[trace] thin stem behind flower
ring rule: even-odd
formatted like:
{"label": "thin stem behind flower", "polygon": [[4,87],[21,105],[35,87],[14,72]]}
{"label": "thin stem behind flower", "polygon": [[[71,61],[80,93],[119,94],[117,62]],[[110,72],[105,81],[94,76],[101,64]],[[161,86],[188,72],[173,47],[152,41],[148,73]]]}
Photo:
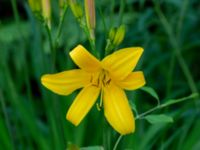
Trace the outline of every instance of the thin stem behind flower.
{"label": "thin stem behind flower", "polygon": [[61,15],[60,21],[58,27],[58,29],[56,35],[54,46],[54,47],[56,50],[59,43],[59,39],[61,34],[62,28],[64,21],[66,13],[69,7],[66,3],[63,10],[63,11]]}
{"label": "thin stem behind flower", "polygon": [[85,33],[88,38],[92,51],[92,52],[95,56],[99,58],[99,54],[96,50],[95,43],[95,38],[92,38],[91,34],[90,33],[89,29],[86,24],[85,24],[80,21],[80,25],[83,29]]}
{"label": "thin stem behind flower", "polygon": [[[199,96],[198,93],[194,93],[190,95],[186,97],[185,97],[175,100],[169,101],[163,104],[158,105],[148,110],[147,111],[136,116],[135,120],[141,119],[145,117],[147,115],[157,110],[167,107],[171,105],[175,105],[174,104],[182,102],[193,98],[197,98]],[[119,143],[123,136],[124,135],[120,135],[117,140],[114,146],[113,150],[116,150]]]}
{"label": "thin stem behind flower", "polygon": [[64,7],[63,13],[62,13],[58,28],[56,35],[56,36],[55,40],[53,40],[50,28],[49,29],[48,22],[46,21],[44,21],[44,25],[47,32],[48,37],[49,41],[49,45],[51,50],[52,58],[52,71],[56,70],[55,69],[56,57],[56,50],[58,46],[59,42],[60,34],[61,36],[62,27],[66,13],[68,9],[68,5],[66,4]]}
{"label": "thin stem behind flower", "polygon": [[45,20],[44,26],[47,32],[48,37],[49,41],[50,51],[51,49],[52,61],[52,71],[56,70],[55,69],[56,57],[56,48],[55,50],[54,46],[51,33],[50,29],[46,21]]}
{"label": "thin stem behind flower", "polygon": [[123,136],[124,135],[120,135],[117,140],[114,146],[113,150],[117,150],[117,147]]}

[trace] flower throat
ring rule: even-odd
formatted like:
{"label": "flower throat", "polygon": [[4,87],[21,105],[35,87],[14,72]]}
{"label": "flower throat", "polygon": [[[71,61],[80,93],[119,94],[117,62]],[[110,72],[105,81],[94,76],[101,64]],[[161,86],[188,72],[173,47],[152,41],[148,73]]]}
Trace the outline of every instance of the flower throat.
{"label": "flower throat", "polygon": [[97,73],[92,76],[91,75],[91,80],[89,81],[93,84],[92,85],[97,87],[102,88],[109,84],[111,81],[111,79],[108,71],[103,69],[101,71]]}

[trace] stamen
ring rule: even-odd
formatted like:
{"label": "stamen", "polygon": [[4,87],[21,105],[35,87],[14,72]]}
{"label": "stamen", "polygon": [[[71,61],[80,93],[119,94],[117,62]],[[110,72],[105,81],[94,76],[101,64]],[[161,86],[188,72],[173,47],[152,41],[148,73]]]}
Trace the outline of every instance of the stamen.
{"label": "stamen", "polygon": [[99,111],[101,111],[102,106],[103,102],[103,88],[101,88],[100,99],[100,103],[96,103],[97,109]]}
{"label": "stamen", "polygon": [[103,101],[103,87],[101,88],[100,101],[100,107],[102,107]]}
{"label": "stamen", "polygon": [[109,84],[111,80],[110,78],[106,83],[107,84]]}
{"label": "stamen", "polygon": [[97,101],[96,106],[98,110],[98,111],[102,111],[101,110],[103,103],[103,101],[104,87],[110,83],[111,81],[111,79],[109,75],[109,72],[103,69],[97,74],[95,74],[95,76],[91,78],[92,82],[92,85],[100,88],[101,89],[100,93],[101,91],[100,96],[100,102],[98,102]]}

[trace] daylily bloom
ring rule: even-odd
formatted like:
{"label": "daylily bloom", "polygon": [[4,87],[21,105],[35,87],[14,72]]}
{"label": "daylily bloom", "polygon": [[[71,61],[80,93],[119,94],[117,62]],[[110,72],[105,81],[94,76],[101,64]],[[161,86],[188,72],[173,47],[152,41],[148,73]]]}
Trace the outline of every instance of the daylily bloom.
{"label": "daylily bloom", "polygon": [[144,76],[142,71],[138,71],[132,72],[136,65],[143,51],[143,49],[139,47],[135,47],[125,48],[117,51],[107,56],[101,61],[100,61],[92,55],[82,46],[78,44],[70,53],[71,58],[80,69],[75,69],[55,74],[49,74],[42,76],[41,81],[43,85],[52,91],[58,94],[63,95],[68,95],[77,89],[83,88],[77,96],[68,111],[66,117],[70,122],[76,126],[79,124],[89,111],[96,101],[100,94],[100,104],[103,103],[104,113],[107,120],[112,127],[121,134],[126,134],[134,132],[135,128],[135,121],[133,113],[131,109],[126,95],[123,89],[128,90],[134,90],[141,87],[145,84]]}

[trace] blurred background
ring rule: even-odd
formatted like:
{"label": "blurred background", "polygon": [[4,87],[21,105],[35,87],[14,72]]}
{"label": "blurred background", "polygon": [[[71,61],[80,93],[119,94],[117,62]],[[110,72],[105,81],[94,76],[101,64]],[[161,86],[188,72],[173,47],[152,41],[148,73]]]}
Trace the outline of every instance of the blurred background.
{"label": "blurred background", "polygon": [[[52,55],[49,38],[49,34],[46,29],[44,24],[30,8],[27,0],[0,0],[0,149],[5,150],[31,150],[35,149],[50,150],[77,149],[81,147],[85,147],[85,149],[112,149],[119,135],[107,123],[103,114],[103,110],[98,111],[95,105],[78,127],[75,127],[65,119],[66,112],[79,90],[68,96],[61,96],[53,94],[42,86],[40,80],[41,75],[49,73],[54,73],[70,69],[76,67],[68,55],[69,51],[79,44],[84,45],[87,49],[91,49],[86,35],[80,27],[71,10],[67,7],[55,53],[55,68],[52,72]],[[104,53],[109,30],[113,27],[118,27],[122,24],[126,25],[126,33],[123,41],[117,48],[133,46],[140,46],[144,48],[144,53],[137,66],[136,70],[140,70],[144,71],[147,86],[152,87],[157,93],[162,104],[172,99],[176,99],[183,98],[200,91],[200,0],[194,0],[109,0],[96,1],[96,48],[101,54]],[[161,123],[151,124],[144,119],[140,119],[136,120],[136,129],[135,133],[122,137],[117,149],[126,149],[143,150],[154,149],[163,150],[167,149],[178,150],[200,150],[200,105],[199,96],[188,100],[153,112],[153,114],[166,114],[173,117],[174,123]],[[134,104],[139,114],[149,110],[157,105],[157,101],[149,94],[140,89],[132,92],[127,92],[130,103]],[[51,0],[51,25],[50,32],[52,40],[56,40],[56,36],[59,25],[60,15],[63,11],[57,0]],[[79,1],[82,7],[84,7],[83,2]]]}

